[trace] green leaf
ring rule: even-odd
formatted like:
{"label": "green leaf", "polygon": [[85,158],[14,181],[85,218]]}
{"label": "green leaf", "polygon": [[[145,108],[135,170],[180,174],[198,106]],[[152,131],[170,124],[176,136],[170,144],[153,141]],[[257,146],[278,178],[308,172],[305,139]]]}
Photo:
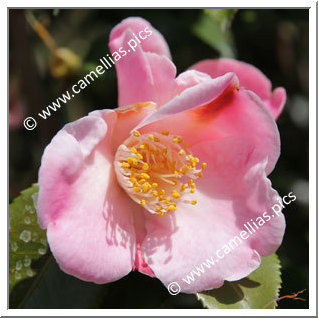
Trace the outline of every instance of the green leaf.
{"label": "green leaf", "polygon": [[194,25],[193,32],[198,37],[204,42],[219,52],[221,56],[226,57],[235,57],[235,53],[233,41],[232,36],[230,30],[231,24],[235,15],[237,11],[236,9],[206,9],[200,19],[198,23]]}
{"label": "green leaf", "polygon": [[207,15],[218,24],[221,30],[224,34],[230,31],[230,28],[233,20],[238,10],[239,9],[205,9],[204,12]]}
{"label": "green leaf", "polygon": [[80,309],[97,308],[101,308],[107,298],[108,292],[108,284],[97,284],[83,281],[61,271],[58,265],[53,258],[34,290],[20,306],[20,308],[27,309],[70,309],[75,308]]}
{"label": "green leaf", "polygon": [[41,229],[38,224],[36,209],[34,202],[36,202],[38,190],[38,185],[34,184],[33,186],[21,192],[21,195],[14,199],[12,203],[9,206],[9,288],[10,294],[13,287],[18,283],[27,278],[33,277],[36,273],[31,267],[31,263],[47,253],[47,246],[46,231]]}
{"label": "green leaf", "polygon": [[222,309],[261,309],[265,307],[269,309],[275,308],[277,304],[275,300],[278,296],[281,285],[280,268],[280,263],[277,255],[273,253],[273,255],[263,258],[260,267],[247,277],[235,282],[225,282],[221,288],[206,292],[196,294],[198,299],[202,302],[203,306],[207,308]]}

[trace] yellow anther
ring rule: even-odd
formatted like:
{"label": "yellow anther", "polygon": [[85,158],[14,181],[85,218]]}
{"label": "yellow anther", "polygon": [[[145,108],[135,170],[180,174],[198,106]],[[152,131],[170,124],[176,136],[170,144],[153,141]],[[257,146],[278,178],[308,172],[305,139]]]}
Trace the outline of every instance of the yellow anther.
{"label": "yellow anther", "polygon": [[199,159],[198,158],[193,156],[194,155],[189,154],[191,155],[188,155],[188,158],[192,161],[199,162]]}
{"label": "yellow anther", "polygon": [[183,138],[179,136],[174,136],[173,138],[173,142],[178,143],[182,143],[183,142]]}
{"label": "yellow anther", "polygon": [[149,164],[148,163],[144,163],[142,166],[142,170],[148,170],[149,168]]}
{"label": "yellow anther", "polygon": [[184,168],[180,168],[179,171],[181,174],[185,175],[186,173],[185,169]]}
{"label": "yellow anther", "polygon": [[137,154],[137,151],[135,147],[131,147],[130,150],[132,153]]}
{"label": "yellow anther", "polygon": [[197,175],[200,179],[203,175],[202,172],[198,172]]}
{"label": "yellow anther", "polygon": [[190,164],[186,164],[186,167],[189,171],[192,170],[192,166]]}
{"label": "yellow anther", "polygon": [[177,199],[178,197],[179,199],[181,195],[179,195],[181,194],[177,192],[179,191],[173,190],[172,195],[173,197]]}
{"label": "yellow anther", "polygon": [[141,185],[145,183],[147,181],[144,179],[140,179],[138,182],[139,185]]}
{"label": "yellow anther", "polygon": [[165,195],[165,190],[163,189],[162,188],[159,192],[160,195]]}
{"label": "yellow anther", "polygon": [[142,144],[138,147],[141,149],[145,149],[145,145],[143,144]]}
{"label": "yellow anther", "polygon": [[134,136],[136,137],[140,137],[141,135],[139,131],[138,130],[134,130],[133,133]]}
{"label": "yellow anther", "polygon": [[163,202],[167,204],[171,201],[171,198],[170,197],[166,197],[165,201]]}
{"label": "yellow anther", "polygon": [[154,141],[154,139],[155,139],[153,134],[149,134],[148,137],[148,138],[150,141]]}
{"label": "yellow anther", "polygon": [[138,187],[133,187],[133,190],[137,193],[138,193],[142,190]]}
{"label": "yellow anther", "polygon": [[144,206],[146,203],[147,202],[143,199],[141,200],[140,201],[140,205]]}
{"label": "yellow anther", "polygon": [[195,188],[191,188],[190,192],[193,193],[195,193]]}
{"label": "yellow anther", "polygon": [[151,188],[151,185],[147,182],[142,185],[142,189],[144,193],[148,192]]}
{"label": "yellow anther", "polygon": [[157,188],[158,186],[158,184],[156,183],[152,183],[152,188]]}
{"label": "yellow anther", "polygon": [[130,177],[130,181],[133,183],[137,182],[137,179],[133,177]]}
{"label": "yellow anther", "polygon": [[121,166],[123,168],[129,168],[130,166],[130,164],[126,162],[123,162]]}
{"label": "yellow anther", "polygon": [[164,199],[164,195],[159,195],[158,200],[161,201]]}
{"label": "yellow anther", "polygon": [[188,185],[190,186],[192,186],[190,185],[194,183],[193,179],[191,179],[188,181]]}
{"label": "yellow anther", "polygon": [[150,177],[149,174],[148,174],[144,172],[140,174],[140,177],[147,180],[151,178]]}
{"label": "yellow anther", "polygon": [[142,160],[143,158],[143,156],[141,154],[137,153],[137,159]]}
{"label": "yellow anther", "polygon": [[200,160],[198,159],[200,158],[194,157],[194,161],[197,163],[199,163]]}
{"label": "yellow anther", "polygon": [[193,181],[190,186],[192,188],[196,188],[196,185]]}
{"label": "yellow anther", "polygon": [[187,188],[187,185],[185,184],[183,184],[180,189],[181,193],[182,192]]}
{"label": "yellow anther", "polygon": [[160,139],[158,137],[154,136],[154,141],[156,142],[160,142]]}
{"label": "yellow anther", "polygon": [[196,205],[197,204],[197,200],[192,200],[191,203],[192,205]]}
{"label": "yellow anther", "polygon": [[161,134],[167,136],[169,135],[169,131],[162,131]]}
{"label": "yellow anther", "polygon": [[203,162],[201,166],[202,170],[206,169],[207,167],[207,163],[205,162]]}
{"label": "yellow anther", "polygon": [[170,204],[172,205],[169,205],[166,209],[167,212],[174,211],[177,209],[175,205],[174,204]]}
{"label": "yellow anther", "polygon": [[155,214],[160,217],[161,217],[165,215],[165,213],[163,212],[159,212]]}
{"label": "yellow anther", "polygon": [[185,153],[184,149],[181,149],[178,154],[180,155],[184,155]]}
{"label": "yellow anther", "polygon": [[157,197],[159,195],[158,192],[159,191],[153,190],[152,192],[153,196]]}
{"label": "yellow anther", "polygon": [[137,159],[132,157],[127,157],[127,159],[126,159],[129,164],[132,165],[137,165],[138,163]]}

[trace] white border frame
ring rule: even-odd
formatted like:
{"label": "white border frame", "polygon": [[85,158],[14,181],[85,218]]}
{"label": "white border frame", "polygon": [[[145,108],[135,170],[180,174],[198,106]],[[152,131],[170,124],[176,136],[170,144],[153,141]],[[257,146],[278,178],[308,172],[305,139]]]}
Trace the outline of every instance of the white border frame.
{"label": "white border frame", "polygon": [[[189,5],[189,8],[216,7],[222,8],[227,7],[231,8],[235,7],[270,8],[271,4],[275,8],[310,8],[309,13],[309,85],[310,89],[309,100],[309,167],[310,171],[309,182],[309,195],[310,199],[309,208],[310,213],[309,232],[309,239],[310,243],[309,250],[309,309],[282,309],[278,310],[254,309],[247,310],[241,309],[228,309],[213,311],[213,315],[224,316],[296,316],[316,316],[316,188],[316,71],[316,1],[298,1],[266,0],[266,7],[262,5],[257,5],[256,1],[245,0],[239,1],[224,0],[220,1],[198,0],[194,3],[198,6],[193,7],[191,3],[167,0],[155,1],[136,0],[132,3],[127,0],[107,1],[90,0],[88,9],[93,8],[157,8],[161,7],[172,8],[177,8],[182,5]],[[7,285],[7,263],[2,258],[1,267],[1,287],[0,312],[1,316],[107,316],[118,316],[122,315],[135,316],[145,316],[149,315],[156,316],[170,315],[179,316],[212,316],[211,310],[205,309],[92,309],[44,309],[7,309]],[[59,0],[51,1],[51,6],[38,0],[34,0],[26,2],[15,0],[17,1],[5,1],[5,6],[1,5],[1,42],[7,44],[8,8],[23,7],[27,4],[30,7],[48,8],[57,7],[76,7],[79,3],[73,0]],[[7,112],[8,96],[0,109],[1,116],[0,135],[1,146],[6,144],[8,150]],[[1,82],[1,96],[7,96],[8,84],[7,78],[8,71],[8,49],[0,51],[3,68],[7,71],[2,73]],[[7,255],[7,213],[1,212],[1,255]],[[7,207],[8,201],[8,189],[7,180],[2,179],[0,197]],[[2,175],[7,175],[8,157],[1,156]]]}

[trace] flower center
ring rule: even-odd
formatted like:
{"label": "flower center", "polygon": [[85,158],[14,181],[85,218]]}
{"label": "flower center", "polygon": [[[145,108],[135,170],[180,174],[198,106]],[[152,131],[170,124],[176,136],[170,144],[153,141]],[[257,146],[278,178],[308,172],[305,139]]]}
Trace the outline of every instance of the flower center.
{"label": "flower center", "polygon": [[118,148],[115,157],[115,169],[119,183],[132,199],[152,213],[162,216],[169,212],[177,210],[177,205],[179,201],[195,205],[197,200],[189,200],[181,199],[185,193],[192,194],[196,192],[196,185],[194,180],[202,176],[202,172],[207,166],[206,162],[199,165],[199,158],[195,157],[191,152],[188,145],[184,143],[181,136],[172,135],[167,131],[142,134],[135,129],[130,136]]}

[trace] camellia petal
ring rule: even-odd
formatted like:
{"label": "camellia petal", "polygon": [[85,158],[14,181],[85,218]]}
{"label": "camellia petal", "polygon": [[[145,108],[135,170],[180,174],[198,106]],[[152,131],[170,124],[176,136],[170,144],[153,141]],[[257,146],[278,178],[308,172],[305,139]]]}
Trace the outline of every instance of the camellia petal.
{"label": "camellia petal", "polygon": [[[117,150],[118,146],[126,139],[132,129],[141,121],[146,117],[157,110],[157,105],[151,102],[146,102],[144,103],[138,103],[118,108],[114,110],[99,110],[90,113],[90,116],[96,116],[103,119],[109,128],[109,139],[111,142],[111,148],[113,153]],[[145,274],[153,277],[154,275],[152,270],[144,260],[141,248],[141,244],[146,236],[146,232],[144,218],[144,209],[139,205],[137,205],[133,202],[125,194],[125,203],[128,198],[127,206],[128,204],[133,220],[135,231],[136,247],[134,264],[132,269],[136,269]]]}
{"label": "camellia petal", "polygon": [[[178,205],[178,210],[168,216],[156,219],[147,216],[147,235],[143,244],[145,259],[156,275],[166,286],[173,282],[177,282],[180,286],[182,292],[191,293],[220,287],[225,280],[232,281],[245,277],[258,267],[260,263],[260,255],[265,256],[275,252],[281,242],[285,226],[284,216],[277,216],[257,228],[255,226],[251,235],[243,225],[253,219],[257,224],[258,217],[263,215],[265,210],[271,215],[271,206],[276,203],[279,196],[272,188],[266,177],[265,171],[266,161],[253,165],[250,156],[253,146],[248,141],[233,137],[223,140],[203,143],[192,148],[204,162],[209,162],[210,170],[197,183],[197,189],[195,196],[197,203],[194,207],[188,204]],[[241,231],[245,231],[251,237],[240,238]],[[186,200],[192,200],[191,194]]]}
{"label": "camellia petal", "polygon": [[[169,50],[161,34],[157,31],[146,21],[140,18],[128,18],[121,23],[111,32],[109,46],[115,60],[118,82],[118,106],[124,106],[140,102],[151,101],[156,103],[158,107],[165,104],[171,99],[182,92],[186,88],[190,87],[210,78],[209,75],[194,71],[188,71],[181,74],[176,78],[176,68],[169,58],[170,58]],[[146,28],[153,32],[149,37],[142,41],[132,50],[128,45],[130,40],[137,41],[133,35]],[[115,55],[122,56],[117,62]],[[120,54],[117,52],[126,52]]]}
{"label": "camellia petal", "polygon": [[[110,34],[109,42],[111,42],[115,39],[120,38],[125,31],[129,29],[139,38],[142,48],[144,52],[150,52],[155,53],[159,55],[165,56],[170,59],[171,59],[170,51],[167,43],[161,33],[157,30],[147,21],[139,17],[130,17],[123,20],[118,25],[113,28]],[[130,38],[133,39],[139,43],[134,35]]]}
{"label": "camellia petal", "polygon": [[[204,141],[215,140],[230,136],[240,136],[244,137],[248,136],[254,144],[254,151],[260,161],[268,157],[268,164],[266,168],[267,175],[271,172],[275,166],[280,153],[280,143],[278,130],[275,122],[258,96],[249,91],[242,89],[237,90],[239,84],[236,77],[232,72],[225,75],[202,83],[185,90],[179,95],[150,115],[143,120],[137,127],[143,132],[160,130],[164,129],[170,131],[174,134],[183,136],[186,141],[191,145]],[[184,123],[185,121],[188,125],[176,125],[177,122]]]}
{"label": "camellia petal", "polygon": [[45,151],[39,173],[40,191],[38,201],[38,213],[40,221],[42,227],[47,228],[48,239],[52,252],[61,268],[66,272],[84,280],[92,281],[98,283],[104,283],[116,280],[130,272],[134,263],[135,243],[135,234],[129,205],[131,200],[123,195],[123,191],[116,182],[112,167],[112,155],[105,122],[100,118],[93,116],[84,118],[65,127],[52,141]]}
{"label": "camellia petal", "polygon": [[159,105],[171,97],[175,89],[175,85],[176,68],[166,55],[161,54],[164,50],[158,48],[159,46],[146,45],[146,43],[155,43],[157,34],[154,30],[152,35],[132,50],[128,45],[129,41],[134,38],[132,28],[137,29],[140,25],[141,19],[129,20],[129,23],[123,23],[124,29],[120,28],[116,31],[111,33],[109,46],[112,53],[119,52],[120,48],[125,50],[126,54],[115,63],[116,67],[118,82],[118,90],[119,94],[118,101],[119,106],[127,105],[139,102],[152,101]]}
{"label": "camellia petal", "polygon": [[270,80],[259,70],[255,67],[249,64],[244,62],[226,58],[220,58],[222,59],[208,60],[203,60],[193,65],[190,69],[194,69],[209,74],[213,78],[223,75],[228,72],[234,72],[240,80],[241,86],[256,93],[263,101],[266,105],[275,119],[278,118],[282,111],[286,101],[286,92],[284,88],[280,87],[271,92],[272,86]]}

